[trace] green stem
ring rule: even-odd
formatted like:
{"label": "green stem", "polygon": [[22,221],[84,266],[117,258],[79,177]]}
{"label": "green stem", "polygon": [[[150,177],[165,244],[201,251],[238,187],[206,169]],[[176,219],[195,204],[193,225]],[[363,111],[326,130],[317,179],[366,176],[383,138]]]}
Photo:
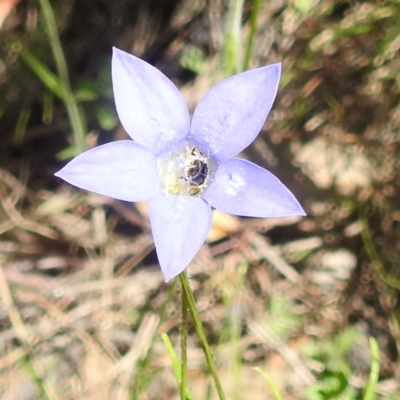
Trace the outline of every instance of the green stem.
{"label": "green stem", "polygon": [[375,271],[383,282],[392,287],[396,289],[400,290],[400,281],[392,277],[386,270],[383,263],[380,258],[378,252],[376,248],[370,231],[368,221],[366,217],[362,215],[361,219],[363,224],[363,228],[361,232],[361,236],[367,253],[371,261],[371,264]]}
{"label": "green stem", "polygon": [[180,394],[181,400],[186,400],[187,373],[187,319],[188,303],[186,293],[183,289],[181,297],[182,305],[181,333],[181,371]]}
{"label": "green stem", "polygon": [[243,5],[244,0],[229,0],[229,6],[228,13],[226,30],[224,48],[225,64],[226,74],[229,76],[234,74],[240,72],[240,60],[241,38],[241,24]]}
{"label": "green stem", "polygon": [[269,386],[276,400],[283,400],[278,389],[275,384],[271,377],[264,371],[260,368],[258,367],[254,367],[254,371],[255,369],[265,380]]}
{"label": "green stem", "polygon": [[78,106],[74,98],[70,85],[67,64],[59,38],[59,36],[53,11],[49,2],[49,0],[39,0],[44,22],[47,32],[51,49],[54,57],[58,74],[65,88],[65,105],[72,128],[73,132],[75,145],[79,153],[83,152],[86,148],[86,136],[85,127],[79,112]]}
{"label": "green stem", "polygon": [[253,0],[252,11],[251,10],[250,23],[250,30],[246,48],[245,61],[244,60],[243,70],[245,70],[249,69],[252,55],[252,52],[254,44],[254,40],[257,30],[257,21],[258,17],[261,7],[261,0]]}
{"label": "green stem", "polygon": [[27,104],[25,104],[22,109],[19,115],[15,129],[14,136],[14,143],[18,145],[22,145],[26,130],[27,124],[29,120],[31,113],[31,106]]}
{"label": "green stem", "polygon": [[372,400],[376,397],[375,394],[376,387],[379,377],[380,366],[379,361],[379,349],[378,344],[375,338],[371,337],[370,340],[371,362],[371,366],[370,377],[367,386],[365,394],[363,400]]}
{"label": "green stem", "polygon": [[209,369],[214,381],[220,400],[226,400],[218,375],[217,369],[212,357],[211,351],[201,322],[200,316],[197,310],[194,297],[187,276],[185,272],[182,272],[179,276],[183,290],[185,294],[189,308],[191,314],[194,322],[196,332],[203,349]]}

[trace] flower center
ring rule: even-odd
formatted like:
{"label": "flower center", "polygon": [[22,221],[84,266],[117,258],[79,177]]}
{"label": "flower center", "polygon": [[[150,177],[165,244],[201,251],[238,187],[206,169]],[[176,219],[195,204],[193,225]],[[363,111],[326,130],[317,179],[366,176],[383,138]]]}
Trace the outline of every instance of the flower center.
{"label": "flower center", "polygon": [[216,168],[216,164],[212,159],[208,157],[195,145],[188,144],[182,148],[168,153],[161,157],[158,162],[159,172],[161,180],[161,184],[166,193],[190,196],[200,196],[206,188],[209,181],[210,177]]}

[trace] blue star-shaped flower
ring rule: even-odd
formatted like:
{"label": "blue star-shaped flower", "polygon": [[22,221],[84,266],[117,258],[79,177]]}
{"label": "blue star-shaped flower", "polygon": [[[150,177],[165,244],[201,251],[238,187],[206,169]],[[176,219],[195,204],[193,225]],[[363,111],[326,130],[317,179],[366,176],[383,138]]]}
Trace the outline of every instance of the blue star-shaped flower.
{"label": "blue star-shaped flower", "polygon": [[170,280],[185,269],[204,242],[211,225],[212,207],[231,214],[252,217],[275,217],[304,215],[304,211],[290,191],[270,172],[248,161],[233,157],[249,145],[259,133],[269,113],[275,98],[280,78],[280,63],[240,73],[215,85],[202,99],[195,110],[191,123],[186,103],[175,85],[157,69],[145,62],[129,54],[114,48],[112,63],[112,78],[117,112],[124,127],[133,140],[122,140],[94,148],[78,156],[55,175],[75,186],[120,200],[137,202],[148,201],[151,225],[160,265],[166,280]]}

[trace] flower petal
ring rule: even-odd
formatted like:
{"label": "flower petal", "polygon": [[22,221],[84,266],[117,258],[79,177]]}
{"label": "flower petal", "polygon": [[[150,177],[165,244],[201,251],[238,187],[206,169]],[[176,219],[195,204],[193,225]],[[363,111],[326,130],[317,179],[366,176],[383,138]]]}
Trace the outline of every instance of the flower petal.
{"label": "flower petal", "polygon": [[157,155],[172,143],[179,142],[187,138],[189,131],[190,121],[187,106],[180,92],[170,80],[157,69],[144,61],[119,49],[113,48],[112,67],[112,77],[115,100],[117,111],[122,124],[127,132],[137,143],[141,144]]}
{"label": "flower petal", "polygon": [[266,170],[248,161],[234,158],[220,164],[209,186],[203,194],[203,198],[212,206],[224,212],[237,215],[251,217],[272,217],[295,216],[305,215],[304,211],[292,193],[282,184],[278,178]]}
{"label": "flower petal", "polygon": [[166,281],[172,279],[185,269],[203,244],[205,240],[211,225],[212,212],[210,207],[205,201],[198,197],[182,196],[160,193],[152,197],[149,202],[149,212],[153,235],[160,265]]}
{"label": "flower petal", "polygon": [[71,161],[55,175],[77,187],[117,199],[127,201],[146,201],[156,192],[161,188],[158,177],[157,164],[155,157],[148,149],[130,140],[121,140],[94,148],[83,153]]}
{"label": "flower petal", "polygon": [[195,110],[193,117],[190,136],[200,147],[204,152],[215,157],[219,162],[236,155],[250,144],[259,133],[269,113],[275,98],[279,83],[281,64],[275,64],[268,66],[251,70],[238,74],[217,84],[203,97]]}

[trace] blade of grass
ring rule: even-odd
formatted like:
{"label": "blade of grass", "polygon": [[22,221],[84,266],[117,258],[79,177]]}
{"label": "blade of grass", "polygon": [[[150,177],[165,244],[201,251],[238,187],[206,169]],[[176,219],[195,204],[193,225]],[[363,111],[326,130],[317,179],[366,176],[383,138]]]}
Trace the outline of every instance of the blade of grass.
{"label": "blade of grass", "polygon": [[31,105],[25,104],[19,114],[14,133],[14,143],[17,145],[21,145],[23,141],[25,135],[27,123],[28,123],[31,113]]}
{"label": "blade of grass", "polygon": [[171,341],[169,337],[166,333],[162,333],[162,339],[165,347],[169,356],[175,376],[176,377],[178,382],[179,382],[181,373],[179,359],[174,349]]}
{"label": "blade of grass", "polygon": [[365,249],[371,261],[371,264],[380,279],[388,285],[396,289],[400,290],[400,281],[392,276],[387,272],[383,263],[381,260],[372,237],[369,226],[369,223],[365,215],[361,215],[361,220],[363,224],[363,228],[361,232],[361,237],[363,241]]}
{"label": "blade of grass", "polygon": [[243,6],[243,0],[230,0],[229,3],[228,14],[226,24],[226,28],[224,46],[224,63],[226,75],[229,76],[239,72],[241,67],[240,59],[241,39],[241,22]]}
{"label": "blade of grass", "polygon": [[[181,367],[177,354],[176,354],[171,341],[168,335],[164,333],[163,335],[162,333],[162,338],[163,342],[171,361],[174,373],[175,376],[178,382],[180,382],[180,386],[182,386],[181,381],[182,372],[181,371]],[[183,398],[187,400],[192,400],[192,398],[189,390],[187,386],[185,388],[185,393]]]}
{"label": "blade of grass", "polygon": [[257,30],[257,22],[258,16],[260,12],[262,0],[253,0],[252,9],[250,19],[250,30],[247,43],[244,63],[243,66],[243,71],[249,69],[252,55],[252,51],[254,46],[254,40]]}
{"label": "blade of grass", "polygon": [[43,110],[42,119],[43,123],[47,124],[51,123],[51,122],[53,118],[53,114],[54,96],[50,93],[46,92],[44,96],[43,103]]}
{"label": "blade of grass", "polygon": [[375,338],[371,337],[370,340],[371,364],[371,368],[370,375],[363,400],[373,400],[375,397],[375,393],[376,387],[379,377],[380,366],[379,361],[379,349],[378,344]]}
{"label": "blade of grass", "polygon": [[62,81],[62,80],[51,71],[35,56],[30,52],[24,48],[19,54],[25,62],[31,69],[41,81],[50,91],[52,93],[61,100],[65,102],[66,100],[66,92],[67,90]]}
{"label": "blade of grass", "polygon": [[275,384],[269,375],[259,367],[254,367],[253,369],[257,371],[263,378],[266,381],[270,388],[276,400],[283,400]]}
{"label": "blade of grass", "polygon": [[65,97],[64,101],[73,132],[74,141],[78,154],[86,150],[86,132],[83,121],[81,119],[77,103],[73,95],[70,85],[67,64],[59,38],[59,36],[53,11],[48,0],[39,0],[43,19],[46,29],[50,45],[56,65],[58,76],[62,83],[65,90]]}

